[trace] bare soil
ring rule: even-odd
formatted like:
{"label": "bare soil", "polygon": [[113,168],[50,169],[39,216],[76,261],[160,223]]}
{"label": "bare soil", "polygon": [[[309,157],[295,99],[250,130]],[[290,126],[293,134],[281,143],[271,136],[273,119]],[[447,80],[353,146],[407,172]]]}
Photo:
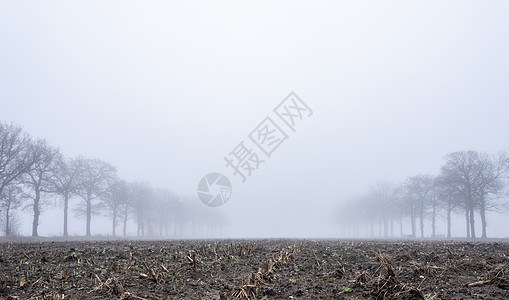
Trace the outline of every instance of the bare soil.
{"label": "bare soil", "polygon": [[260,299],[509,299],[509,242],[422,241],[302,240],[221,240],[131,241],[0,242],[0,299]]}

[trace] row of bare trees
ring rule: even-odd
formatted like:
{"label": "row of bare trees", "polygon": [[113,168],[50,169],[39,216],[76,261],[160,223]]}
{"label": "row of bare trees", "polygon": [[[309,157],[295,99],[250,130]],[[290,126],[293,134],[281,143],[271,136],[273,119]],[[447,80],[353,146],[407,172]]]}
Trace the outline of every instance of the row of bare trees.
{"label": "row of bare trees", "polygon": [[[22,221],[16,213],[20,209],[29,209],[32,213],[32,236],[39,236],[38,227],[40,223],[41,214],[49,199],[59,198],[63,208],[63,236],[69,236],[68,227],[70,202],[74,201],[74,214],[85,218],[86,236],[91,236],[91,224],[93,216],[102,215],[111,219],[111,235],[116,236],[118,226],[122,225],[122,234],[126,237],[128,221],[136,222],[138,236],[155,235],[167,236],[184,234],[185,227],[196,235],[203,234],[210,234],[224,223],[224,218],[209,210],[205,212],[191,201],[187,201],[167,189],[155,189],[145,182],[127,182],[119,178],[115,167],[99,159],[77,158],[65,158],[60,151],[43,140],[34,140],[19,126],[0,122],[0,217],[2,233],[7,236],[16,234],[20,227]],[[206,227],[210,232],[204,232]]]}
{"label": "row of bare trees", "polygon": [[[409,177],[399,185],[388,182],[380,182],[375,185],[365,194],[351,199],[343,204],[339,211],[339,222],[342,228],[349,230],[344,233],[356,236],[368,236],[393,237],[397,235],[394,231],[399,229],[399,236],[415,237],[438,236],[437,229],[440,219],[445,223],[448,238],[452,236],[451,231],[454,215],[463,215],[465,220],[466,238],[476,238],[476,219],[480,217],[481,225],[481,238],[487,238],[487,215],[488,211],[506,212],[508,207],[509,167],[509,156],[504,152],[493,155],[484,152],[470,151],[459,151],[447,155],[438,175],[417,175]],[[430,233],[425,233],[427,223],[431,224]],[[405,230],[409,230],[411,234],[404,234]]]}

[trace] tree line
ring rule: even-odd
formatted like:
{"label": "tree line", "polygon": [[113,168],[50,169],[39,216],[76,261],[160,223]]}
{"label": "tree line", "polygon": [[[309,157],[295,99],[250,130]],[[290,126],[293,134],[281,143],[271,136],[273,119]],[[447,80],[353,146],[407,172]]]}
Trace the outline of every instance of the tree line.
{"label": "tree line", "polygon": [[[384,180],[377,183],[364,194],[348,200],[339,209],[339,222],[349,235],[355,236],[382,237],[421,237],[430,236],[434,238],[440,237],[437,232],[439,220],[443,220],[444,226],[447,233],[443,237],[451,238],[451,231],[453,224],[453,216],[457,215],[463,218],[467,238],[476,238],[480,235],[476,230],[476,222],[480,219],[481,238],[487,238],[487,215],[488,211],[507,212],[508,207],[509,167],[509,158],[506,152],[492,154],[476,151],[458,151],[445,156],[438,175],[425,175],[421,174],[409,177],[398,185]],[[426,228],[425,223],[431,224],[430,228]],[[409,230],[411,234],[404,234],[405,230]]]}
{"label": "tree line", "polygon": [[178,196],[169,189],[156,189],[146,182],[128,182],[120,178],[115,167],[105,161],[80,157],[67,159],[57,148],[50,145],[43,139],[34,139],[18,125],[0,122],[0,229],[5,236],[18,235],[22,220],[18,215],[19,209],[29,209],[32,213],[32,236],[39,236],[38,229],[44,207],[49,205],[48,200],[56,198],[60,199],[63,216],[62,232],[64,237],[69,236],[68,227],[70,202],[74,201],[73,213],[77,216],[85,219],[86,236],[91,236],[91,225],[94,215],[108,217],[111,222],[111,235],[116,236],[119,226],[123,236],[127,235],[128,222],[136,223],[136,236],[181,236],[185,234],[194,236],[218,234],[226,219],[218,212],[205,209],[203,205],[199,205],[188,198]]}

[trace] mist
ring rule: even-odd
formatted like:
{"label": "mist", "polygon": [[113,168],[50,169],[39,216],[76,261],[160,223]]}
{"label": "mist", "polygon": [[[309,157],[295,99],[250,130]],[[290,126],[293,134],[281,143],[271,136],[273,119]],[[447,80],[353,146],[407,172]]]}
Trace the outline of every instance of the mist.
{"label": "mist", "polygon": [[[134,1],[38,2],[0,2],[0,121],[3,128],[20,128],[34,143],[42,138],[47,146],[58,150],[64,160],[100,160],[112,168],[107,183],[92,201],[91,236],[113,236],[108,203],[115,203],[111,182],[121,181],[146,193],[143,197],[125,196],[148,212],[142,217],[134,204],[129,207],[126,236],[177,238],[252,238],[275,237],[323,238],[357,237],[376,238],[421,237],[420,222],[423,218],[424,238],[432,236],[431,203],[442,195],[436,191],[421,199],[409,183],[419,175],[449,179],[443,186],[460,187],[447,164],[451,153],[476,153],[479,161],[500,162],[496,190],[479,185],[479,193],[471,197],[476,237],[481,237],[482,228],[479,199],[488,199],[492,205],[486,210],[486,228],[488,238],[507,238],[508,166],[504,152],[509,150],[509,140],[505,134],[508,105],[509,3],[500,1],[433,1],[419,2],[393,1],[389,3],[321,1],[319,5],[304,1],[253,2],[221,1],[152,2],[143,4]],[[63,197],[50,192],[42,193],[38,236],[63,236]],[[77,191],[69,200],[68,236],[86,236],[86,203]],[[17,235],[33,235],[33,207],[26,179],[18,182],[27,191],[14,211],[18,218]],[[362,214],[377,201],[390,198],[401,210],[399,216],[388,216],[385,225],[380,214]],[[465,214],[460,202],[451,215],[451,237],[466,237]],[[435,237],[447,236],[447,210],[437,204]],[[201,180],[212,172],[224,175],[230,183],[213,187],[215,181],[204,184],[212,190],[199,194]],[[416,227],[412,232],[411,209],[406,208],[412,198],[426,202],[423,215],[414,216]],[[390,187],[390,197],[373,197],[383,183]],[[236,155],[248,155],[233,167],[226,162]],[[123,237],[123,224],[119,216],[115,235]],[[162,208],[148,203],[168,203]],[[240,144],[246,146],[245,152],[238,152]],[[244,171],[245,179],[234,168]],[[4,223],[5,209],[0,212]]]}

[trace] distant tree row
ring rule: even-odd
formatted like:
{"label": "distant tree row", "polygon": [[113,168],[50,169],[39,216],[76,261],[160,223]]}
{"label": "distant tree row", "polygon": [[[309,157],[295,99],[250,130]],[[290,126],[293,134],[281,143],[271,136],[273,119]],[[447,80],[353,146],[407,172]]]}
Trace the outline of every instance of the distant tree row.
{"label": "distant tree row", "polygon": [[48,200],[57,197],[63,208],[63,236],[68,236],[68,218],[70,201],[75,201],[74,215],[85,218],[86,236],[91,236],[91,224],[93,216],[101,215],[111,219],[111,235],[117,235],[117,228],[121,225],[123,237],[127,235],[127,225],[131,220],[137,224],[137,236],[166,236],[187,234],[196,235],[216,235],[225,221],[221,215],[196,204],[189,200],[178,196],[168,189],[155,189],[145,182],[127,182],[119,178],[115,167],[99,159],[78,158],[65,158],[59,150],[41,139],[32,139],[20,126],[0,122],[0,228],[5,236],[18,234],[22,222],[17,213],[21,209],[30,209],[33,215],[32,228],[32,236],[38,236],[38,228],[42,212],[45,206],[49,205]]}
{"label": "distant tree row", "polygon": [[[446,225],[447,238],[451,237],[452,215],[463,215],[467,238],[478,238],[475,225],[478,217],[481,222],[480,238],[487,238],[487,211],[506,212],[508,207],[509,167],[509,156],[504,152],[493,155],[484,152],[468,151],[459,151],[447,155],[438,175],[417,175],[409,177],[403,182],[399,184],[393,184],[389,182],[380,182],[375,185],[365,194],[351,199],[341,206],[339,213],[339,223],[344,228],[348,228],[350,236],[369,236],[392,237],[396,236],[394,231],[399,229],[399,236],[418,237],[422,238],[426,236],[437,237],[437,223],[441,217]],[[404,235],[405,225],[409,227],[411,234]],[[425,219],[432,225],[430,229],[425,229]]]}

